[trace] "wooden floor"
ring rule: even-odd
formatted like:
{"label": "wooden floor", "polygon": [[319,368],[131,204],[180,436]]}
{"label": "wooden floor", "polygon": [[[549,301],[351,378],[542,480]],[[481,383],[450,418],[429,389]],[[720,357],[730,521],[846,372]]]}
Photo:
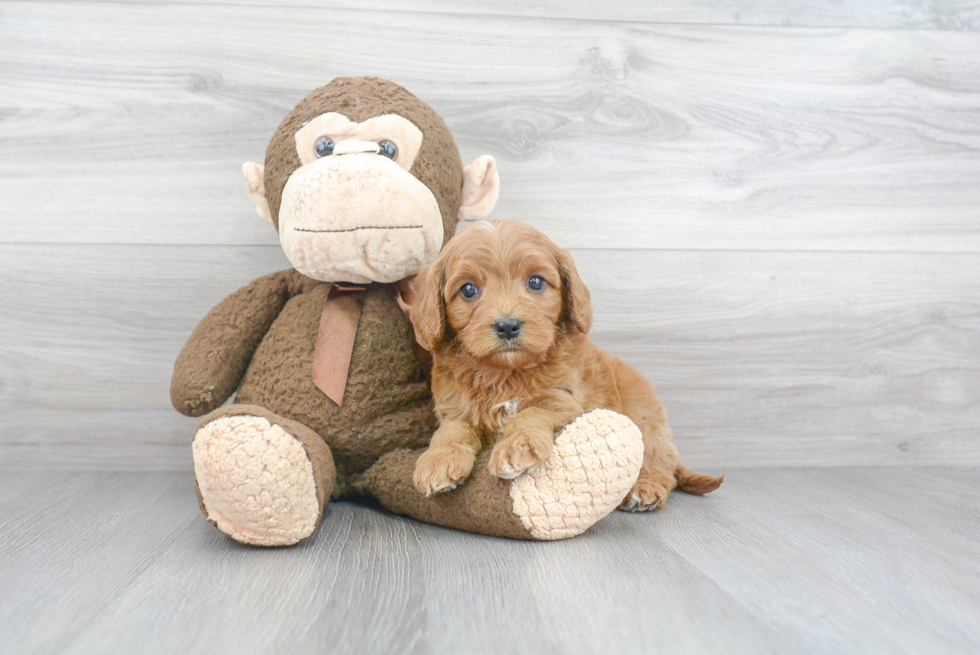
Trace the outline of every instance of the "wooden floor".
{"label": "wooden floor", "polygon": [[239,546],[212,528],[198,512],[190,474],[9,472],[0,477],[0,648],[3,653],[472,653],[977,653],[980,643],[980,468],[769,469],[733,471],[717,493],[701,498],[676,493],[662,512],[645,515],[614,513],[583,536],[558,543],[527,543],[454,532],[349,503],[332,504],[314,538],[294,548],[270,550]]}

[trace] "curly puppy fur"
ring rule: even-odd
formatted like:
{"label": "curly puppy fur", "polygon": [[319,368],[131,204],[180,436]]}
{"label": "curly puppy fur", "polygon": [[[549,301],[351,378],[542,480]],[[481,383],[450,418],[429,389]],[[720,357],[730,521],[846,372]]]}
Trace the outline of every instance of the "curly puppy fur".
{"label": "curly puppy fur", "polygon": [[626,415],[640,428],[644,442],[644,459],[639,478],[619,508],[629,510],[660,509],[673,488],[699,495],[715,490],[723,479],[690,472],[681,465],[662,404],[656,398],[653,386],[627,363],[598,349],[586,335],[592,323],[590,294],[580,278],[569,254],[536,229],[516,221],[479,222],[452,239],[433,263],[423,268],[414,282],[415,302],[411,316],[420,345],[433,352],[432,387],[440,425],[416,468],[413,483],[426,495],[452,489],[464,481],[472,470],[478,451],[492,446],[488,470],[501,478],[513,478],[548,458],[552,449],[555,431],[575,417],[594,408],[607,408]]}

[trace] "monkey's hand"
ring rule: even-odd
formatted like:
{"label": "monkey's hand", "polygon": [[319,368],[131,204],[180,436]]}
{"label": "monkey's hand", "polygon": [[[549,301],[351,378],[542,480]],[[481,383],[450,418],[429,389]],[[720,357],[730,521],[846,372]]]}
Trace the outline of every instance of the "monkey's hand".
{"label": "monkey's hand", "polygon": [[295,272],[287,270],[262,277],[233,293],[211,310],[194,331],[179,355],[175,364],[171,387],[171,403],[181,413],[190,416],[201,416],[220,406],[237,388],[258,345],[291,295],[289,283]]}

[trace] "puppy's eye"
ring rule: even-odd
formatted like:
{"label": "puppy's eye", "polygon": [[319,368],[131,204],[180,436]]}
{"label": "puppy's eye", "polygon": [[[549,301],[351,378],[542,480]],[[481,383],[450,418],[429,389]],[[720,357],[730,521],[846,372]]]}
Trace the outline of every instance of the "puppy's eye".
{"label": "puppy's eye", "polygon": [[467,283],[462,286],[460,290],[460,294],[464,299],[471,300],[477,297],[479,290],[473,283]]}
{"label": "puppy's eye", "polygon": [[314,143],[314,149],[317,157],[320,158],[332,155],[334,150],[335,143],[333,139],[328,136],[319,136]]}
{"label": "puppy's eye", "polygon": [[539,276],[535,275],[529,278],[527,284],[528,289],[535,292],[540,292],[545,288],[546,284],[545,280]]}

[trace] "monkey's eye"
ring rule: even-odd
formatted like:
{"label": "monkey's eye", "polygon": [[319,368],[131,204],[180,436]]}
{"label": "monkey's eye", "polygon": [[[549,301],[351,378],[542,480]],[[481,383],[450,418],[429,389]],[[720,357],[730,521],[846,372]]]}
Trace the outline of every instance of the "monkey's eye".
{"label": "monkey's eye", "polygon": [[378,153],[393,160],[397,157],[397,147],[395,143],[390,140],[383,140],[378,143],[380,150]]}
{"label": "monkey's eye", "polygon": [[460,294],[464,299],[469,300],[476,298],[479,292],[478,288],[474,284],[470,283],[467,283],[462,286],[460,290]]}
{"label": "monkey's eye", "polygon": [[546,284],[545,280],[539,276],[533,275],[528,279],[527,286],[531,291],[538,292],[542,291],[545,288]]}
{"label": "monkey's eye", "polygon": [[334,150],[335,144],[334,140],[328,136],[319,136],[314,143],[314,149],[317,157],[320,158],[332,155]]}

